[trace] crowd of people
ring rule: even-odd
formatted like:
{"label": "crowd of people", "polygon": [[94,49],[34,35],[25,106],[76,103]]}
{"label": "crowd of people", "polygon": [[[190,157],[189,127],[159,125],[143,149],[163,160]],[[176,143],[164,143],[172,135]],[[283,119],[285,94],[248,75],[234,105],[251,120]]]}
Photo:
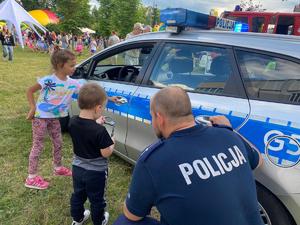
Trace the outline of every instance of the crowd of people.
{"label": "crowd of people", "polygon": [[104,44],[104,39],[101,37],[94,37],[88,33],[84,33],[83,35],[76,35],[65,33],[61,33],[57,34],[53,31],[51,32],[47,32],[41,36],[39,36],[35,33],[30,30],[23,31],[23,36],[25,45],[34,51],[38,51],[52,54],[55,48],[68,49],[72,50],[76,52],[80,55],[85,48],[90,50],[91,54],[95,53],[97,49],[101,50],[105,47]]}
{"label": "crowd of people", "polygon": [[[62,33],[50,32],[48,31],[41,35],[36,33],[30,29],[22,30],[23,44],[34,52],[40,52],[52,54],[54,50],[58,48],[63,49],[67,49],[71,50],[75,52],[80,56],[84,50],[84,49],[88,49],[91,55],[107,47],[111,46],[131,37],[135,35],[152,31],[151,26],[147,25],[144,26],[140,23],[136,23],[132,32],[128,34],[125,39],[119,38],[117,31],[112,31],[110,36],[108,37],[97,36],[86,32],[81,35],[77,35],[63,32]],[[13,61],[13,47],[18,43],[17,36],[12,34],[15,34],[14,30],[10,31],[5,25],[0,32],[0,40],[2,44],[3,48],[3,59],[6,59],[7,55],[9,61]]]}

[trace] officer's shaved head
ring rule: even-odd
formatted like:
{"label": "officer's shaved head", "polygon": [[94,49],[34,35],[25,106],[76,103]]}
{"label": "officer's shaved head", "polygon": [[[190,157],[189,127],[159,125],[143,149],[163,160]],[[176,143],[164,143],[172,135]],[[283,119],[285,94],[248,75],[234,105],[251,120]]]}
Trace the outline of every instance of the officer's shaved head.
{"label": "officer's shaved head", "polygon": [[151,111],[155,113],[159,112],[159,113],[163,114],[171,121],[175,121],[184,117],[191,116],[192,116],[192,110],[191,103],[189,97],[185,91],[182,88],[178,87],[167,87],[162,89],[157,93],[154,96],[151,100]]}

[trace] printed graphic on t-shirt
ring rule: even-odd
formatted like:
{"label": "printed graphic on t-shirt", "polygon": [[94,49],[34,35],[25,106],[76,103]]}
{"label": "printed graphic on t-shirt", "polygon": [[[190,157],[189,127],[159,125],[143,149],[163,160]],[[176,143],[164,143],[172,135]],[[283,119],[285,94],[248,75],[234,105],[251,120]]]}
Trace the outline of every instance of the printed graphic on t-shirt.
{"label": "printed graphic on t-shirt", "polygon": [[43,78],[38,81],[38,82],[42,87],[39,98],[38,98],[36,110],[35,117],[42,118],[55,118],[64,117],[68,115],[68,109],[71,103],[72,99],[77,99],[79,88],[79,83],[73,79],[69,78],[65,81],[59,80],[55,75],[51,75]]}

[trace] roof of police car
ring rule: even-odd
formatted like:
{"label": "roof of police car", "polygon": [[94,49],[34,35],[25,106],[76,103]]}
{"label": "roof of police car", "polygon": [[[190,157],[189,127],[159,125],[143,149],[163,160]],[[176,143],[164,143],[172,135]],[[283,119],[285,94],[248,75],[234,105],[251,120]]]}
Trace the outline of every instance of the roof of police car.
{"label": "roof of police car", "polygon": [[137,41],[162,40],[181,40],[194,42],[198,42],[220,44],[228,45],[233,46],[242,47],[273,52],[295,57],[300,59],[300,37],[296,36],[280,35],[276,34],[256,33],[240,33],[225,31],[200,30],[198,31],[183,31],[178,34],[174,34],[167,32],[155,32],[138,35],[126,41],[128,42]]}

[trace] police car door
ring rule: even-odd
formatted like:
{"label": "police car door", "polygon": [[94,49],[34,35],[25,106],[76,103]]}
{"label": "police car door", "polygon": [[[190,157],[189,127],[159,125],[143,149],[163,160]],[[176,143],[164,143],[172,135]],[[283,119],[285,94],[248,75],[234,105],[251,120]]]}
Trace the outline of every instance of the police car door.
{"label": "police car door", "polygon": [[286,195],[286,193],[299,193],[300,188],[300,184],[299,180],[300,176],[298,169],[300,168],[299,162],[300,158],[300,121],[299,117],[300,109],[300,60],[267,52],[244,50],[246,49],[237,49],[236,52],[238,62],[250,100],[251,108],[251,114],[249,119],[239,131],[260,150],[265,155],[268,162],[264,164],[263,170],[259,170],[256,178],[275,193],[282,195]]}
{"label": "police car door", "polygon": [[[149,55],[154,45],[153,43],[146,45],[148,49],[143,45],[136,43],[135,44],[125,43],[124,45],[120,45],[109,49],[99,54],[92,58],[92,62],[90,62],[90,69],[88,75],[85,80],[87,82],[95,82],[105,89],[108,96],[117,96],[119,102],[115,103],[109,100],[106,106],[106,110],[104,113],[108,120],[115,122],[114,131],[114,136],[116,141],[115,152],[125,159],[127,155],[127,152],[125,146],[125,141],[127,129],[127,122],[128,104],[132,95],[137,91],[137,83],[141,81],[144,74],[146,57],[145,51]],[[112,126],[106,123],[106,128],[110,134],[112,131]]]}
{"label": "police car door", "polygon": [[153,142],[156,138],[151,127],[150,104],[150,98],[161,88],[169,86],[177,86],[181,87],[187,91],[190,97],[192,104],[193,112],[195,116],[203,115],[201,116],[223,115],[227,116],[235,129],[241,126],[249,113],[249,103],[246,97],[242,83],[235,64],[232,49],[227,47],[202,44],[198,43],[188,43],[170,42],[163,45],[159,54],[156,59],[150,64],[151,71],[147,71],[143,86],[139,87],[135,93],[129,110],[138,109],[139,113],[139,117],[129,115],[128,132],[126,143],[129,157],[135,160],[144,148]]}

